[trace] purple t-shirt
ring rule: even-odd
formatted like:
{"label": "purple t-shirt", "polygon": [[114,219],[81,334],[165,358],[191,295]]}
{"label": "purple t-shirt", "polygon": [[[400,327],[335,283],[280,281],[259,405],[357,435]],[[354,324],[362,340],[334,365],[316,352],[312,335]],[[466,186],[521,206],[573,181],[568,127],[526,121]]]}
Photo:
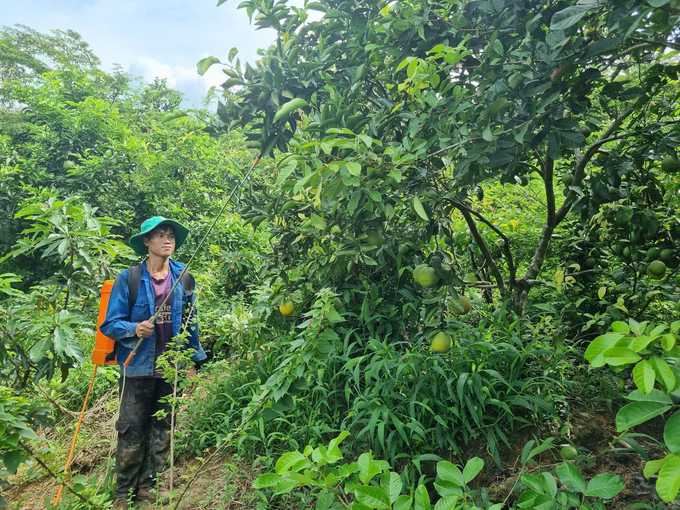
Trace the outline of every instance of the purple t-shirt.
{"label": "purple t-shirt", "polygon": [[[171,311],[172,305],[172,300],[170,297],[166,302],[162,310],[158,315],[155,325],[155,360],[164,352],[167,350],[167,345],[172,337],[172,315]],[[150,275],[155,301],[154,314],[171,289],[171,282],[170,271],[163,280],[156,279]],[[158,372],[157,368],[154,360],[154,367],[153,378],[161,378],[162,374]]]}

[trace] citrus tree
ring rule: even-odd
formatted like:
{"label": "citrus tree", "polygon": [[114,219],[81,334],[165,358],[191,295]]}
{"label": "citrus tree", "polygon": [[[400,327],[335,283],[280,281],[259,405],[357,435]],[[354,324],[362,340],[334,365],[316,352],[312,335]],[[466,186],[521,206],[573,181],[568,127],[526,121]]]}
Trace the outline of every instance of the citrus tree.
{"label": "citrus tree", "polygon": [[[252,199],[276,225],[277,264],[303,266],[301,272],[340,287],[350,278],[383,281],[425,262],[437,272],[438,282],[463,286],[451,248],[456,243],[449,228],[453,216],[460,214],[467,224],[478,259],[501,298],[509,300],[513,311],[523,314],[530,289],[541,282],[540,275],[555,229],[573,212],[588,221],[607,204],[629,198],[637,204],[663,201],[666,187],[680,166],[675,151],[680,135],[677,117],[677,24],[679,12],[677,0],[596,2],[476,1],[462,3],[422,0],[405,2],[335,1],[308,2],[300,8],[269,0],[247,0],[239,4],[258,27],[274,29],[279,36],[254,67],[241,64],[234,48],[224,64],[226,99],[216,110],[225,128],[247,127],[249,144],[265,154],[281,150],[275,188]],[[489,181],[523,185],[532,179],[542,182],[544,223],[529,260],[516,259],[517,248],[477,202]],[[654,211],[637,215],[619,213],[655,237],[674,227],[651,218]],[[220,60],[210,56],[197,64],[200,73]],[[669,248],[675,253],[675,241],[669,235]]]}

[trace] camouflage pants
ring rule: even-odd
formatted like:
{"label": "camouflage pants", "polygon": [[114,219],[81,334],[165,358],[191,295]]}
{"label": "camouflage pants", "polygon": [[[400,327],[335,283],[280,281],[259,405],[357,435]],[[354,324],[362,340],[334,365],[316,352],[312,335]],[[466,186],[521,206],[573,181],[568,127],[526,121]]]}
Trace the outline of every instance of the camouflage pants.
{"label": "camouflage pants", "polygon": [[[172,394],[172,385],[159,378],[134,378],[126,377],[120,407],[119,418],[115,426],[118,433],[118,441],[116,458],[117,494],[126,498],[131,488],[135,493],[138,488],[150,489],[155,485],[156,477],[163,469],[168,459],[170,448],[170,405],[158,401],[163,397]],[[159,409],[168,412],[166,419],[159,419],[153,416]]]}

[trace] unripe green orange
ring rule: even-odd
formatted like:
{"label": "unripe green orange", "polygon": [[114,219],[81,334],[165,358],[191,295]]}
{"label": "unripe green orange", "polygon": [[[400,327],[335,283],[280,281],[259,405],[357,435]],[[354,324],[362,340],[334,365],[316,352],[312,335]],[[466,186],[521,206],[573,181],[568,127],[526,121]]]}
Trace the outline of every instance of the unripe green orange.
{"label": "unripe green orange", "polygon": [[430,288],[434,286],[439,282],[439,278],[436,274],[435,270],[430,266],[426,266],[419,271],[416,278],[417,283],[426,288]]}
{"label": "unripe green orange", "polygon": [[446,353],[452,348],[453,344],[452,338],[444,331],[439,331],[433,338],[431,344],[431,348],[435,351],[439,353]]}
{"label": "unripe green orange", "polygon": [[565,460],[571,460],[575,459],[578,455],[578,451],[575,447],[571,446],[566,446],[562,448],[560,452],[560,456]]}
{"label": "unripe green orange", "polygon": [[666,272],[666,264],[659,260],[657,260],[650,263],[647,268],[647,273],[650,278],[657,280],[663,278]]}

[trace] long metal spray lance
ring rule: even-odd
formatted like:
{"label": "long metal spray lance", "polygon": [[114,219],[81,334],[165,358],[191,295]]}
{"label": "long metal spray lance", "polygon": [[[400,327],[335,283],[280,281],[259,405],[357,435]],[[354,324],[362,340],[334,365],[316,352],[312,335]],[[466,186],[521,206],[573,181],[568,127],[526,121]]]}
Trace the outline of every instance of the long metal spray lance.
{"label": "long metal spray lance", "polygon": [[[260,154],[254,161],[252,165],[241,181],[238,186],[233,189],[222,207],[196,248],[173,285],[170,291],[156,311],[150,322],[154,325],[158,316],[161,311],[179,283],[197,254],[206,240],[208,236],[225,210],[235,192],[242,187],[252,171],[265,154]],[[127,367],[141,345],[144,339],[139,339],[134,348],[124,363],[124,366]]]}

